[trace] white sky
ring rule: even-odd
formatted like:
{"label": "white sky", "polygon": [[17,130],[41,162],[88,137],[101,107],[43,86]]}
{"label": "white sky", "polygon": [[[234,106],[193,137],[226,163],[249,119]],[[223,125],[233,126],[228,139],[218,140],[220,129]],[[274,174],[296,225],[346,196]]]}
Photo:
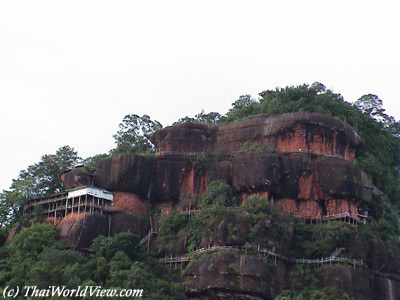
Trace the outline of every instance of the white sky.
{"label": "white sky", "polygon": [[118,129],[118,125],[126,114],[148,114],[166,126],[186,115],[192,116],[202,110],[225,113],[240,95],[249,94],[255,97],[263,90],[318,81],[344,96],[347,101],[354,101],[366,93],[377,94],[383,101],[388,113],[400,119],[398,92],[400,81],[400,43],[399,36],[400,20],[396,1],[265,1],[164,1],[0,1],[0,189],[9,188],[12,179],[18,176],[19,171],[40,160],[41,155],[54,153],[62,145],[71,145],[83,158],[107,151],[114,147],[113,135]]}

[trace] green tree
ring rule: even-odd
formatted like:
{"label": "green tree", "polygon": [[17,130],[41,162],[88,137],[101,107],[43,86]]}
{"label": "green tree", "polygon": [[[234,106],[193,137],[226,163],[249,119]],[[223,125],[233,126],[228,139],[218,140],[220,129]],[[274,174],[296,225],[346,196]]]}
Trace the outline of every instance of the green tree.
{"label": "green tree", "polygon": [[57,245],[57,242],[55,240],[57,233],[56,229],[50,224],[42,223],[36,223],[31,226],[26,228],[22,228],[20,232],[14,237],[10,244],[10,249],[15,257],[21,259],[31,258],[35,258],[42,253],[43,250],[47,247],[52,247]]}
{"label": "green tree", "polygon": [[13,180],[11,188],[12,189],[19,192],[21,197],[28,198],[38,197],[56,193],[62,191],[63,187],[60,175],[63,171],[71,168],[80,162],[81,158],[77,154],[75,150],[69,146],[63,146],[58,149],[55,154],[43,155],[39,162],[30,166],[25,170],[21,171],[17,179]]}
{"label": "green tree", "polygon": [[5,226],[10,225],[17,215],[19,215],[19,211],[23,204],[24,203],[19,203],[12,200],[13,198],[10,191],[3,190],[0,194],[0,229]]}
{"label": "green tree", "polygon": [[[327,88],[322,84],[317,82],[310,85],[306,84],[264,91],[259,94],[259,101],[252,100],[250,96],[241,96],[239,100],[235,101],[227,114],[221,120],[229,122],[259,114],[267,116],[273,116],[302,111],[317,112],[336,117],[346,122],[356,130],[366,145],[359,151],[357,162],[372,178],[374,184],[388,194],[391,202],[400,205],[400,177],[397,170],[400,163],[400,140],[394,136],[400,132],[400,125],[393,121],[384,131],[381,123],[370,117],[369,113],[391,121],[393,117],[387,117],[382,108],[382,101],[375,95],[363,96],[356,106],[346,102],[341,95]],[[361,99],[365,105],[361,107]],[[361,112],[360,107],[366,112]]]}
{"label": "green tree", "polygon": [[138,257],[141,253],[141,249],[138,245],[139,241],[140,240],[138,236],[128,232],[124,233],[120,233],[112,237],[108,237],[100,236],[95,239],[92,243],[90,250],[98,257],[104,257],[108,260],[115,256],[118,251],[122,251],[127,254],[129,258],[134,259]]}
{"label": "green tree", "polygon": [[211,125],[217,124],[222,116],[217,112],[215,112],[205,113],[203,109],[200,113],[196,114],[194,118],[193,117],[189,117],[187,116],[183,118],[181,118],[176,122],[173,124],[184,123],[196,123],[194,122],[201,123]]}
{"label": "green tree", "polygon": [[147,136],[151,134],[157,130],[162,128],[162,124],[157,121],[153,121],[148,115],[144,115],[141,117],[135,114],[131,114],[125,116],[123,120],[119,125],[119,129],[115,135],[113,135],[116,144],[116,148],[111,151],[111,155],[117,155],[123,153],[143,153],[150,152],[154,151],[154,146],[147,137]]}
{"label": "green tree", "polygon": [[85,170],[89,173],[93,172],[96,169],[97,165],[98,162],[109,157],[109,155],[107,154],[98,154],[87,158],[82,161],[82,163],[84,166],[84,170]]}
{"label": "green tree", "polygon": [[87,262],[84,258],[79,256],[76,251],[59,249],[52,247],[45,247],[38,257],[36,261],[32,264],[28,271],[26,284],[38,286],[42,288],[48,287],[50,282],[53,285],[64,285],[70,288],[74,288],[80,285],[84,279],[88,278],[90,275],[87,268],[81,267]]}
{"label": "green tree", "polygon": [[252,98],[251,95],[241,95],[238,100],[232,103],[232,107],[225,116],[221,118],[222,123],[223,122],[231,122],[235,120],[259,113],[256,109],[259,103],[256,99]]}
{"label": "green tree", "polygon": [[63,171],[72,167],[81,161],[74,149],[69,146],[63,146],[58,149],[55,154],[51,154],[43,155],[38,163],[31,165],[25,170],[20,171],[17,179],[13,179],[11,189],[0,193],[0,226],[10,224],[20,216],[22,212],[22,208],[26,200],[34,198],[57,193],[63,190],[63,186],[60,175]]}
{"label": "green tree", "polygon": [[221,116],[218,112],[215,112],[205,113],[203,109],[201,112],[195,115],[195,120],[198,122],[205,124],[214,125],[212,124],[217,124]]}
{"label": "green tree", "polygon": [[393,117],[388,116],[385,112],[385,110],[383,107],[383,102],[377,95],[371,94],[366,94],[368,95],[364,95],[357,100],[354,104],[354,106],[358,108],[361,112],[366,114],[378,122],[383,124],[386,128],[391,123],[394,121]]}
{"label": "green tree", "polygon": [[200,205],[205,206],[211,205],[223,207],[228,207],[237,204],[237,199],[233,197],[233,191],[230,185],[225,182],[220,180],[216,180],[211,182],[208,184],[206,193],[199,198]]}
{"label": "green tree", "polygon": [[286,291],[282,292],[279,296],[275,297],[274,300],[349,300],[350,298],[347,294],[340,290],[336,288],[325,288],[323,289],[307,289],[300,291]]}

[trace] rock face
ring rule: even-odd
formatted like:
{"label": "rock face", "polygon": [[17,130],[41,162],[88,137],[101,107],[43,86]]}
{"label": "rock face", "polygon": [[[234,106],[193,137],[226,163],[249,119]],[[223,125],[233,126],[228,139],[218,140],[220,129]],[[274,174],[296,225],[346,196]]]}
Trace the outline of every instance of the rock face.
{"label": "rock face", "polygon": [[145,235],[148,229],[147,219],[133,214],[117,214],[108,216],[96,214],[83,213],[79,215],[75,214],[70,214],[62,220],[58,226],[60,242],[67,246],[75,249],[84,250],[89,248],[93,240],[100,235],[107,236],[112,236],[119,232],[131,232],[141,236]]}
{"label": "rock face", "polygon": [[71,189],[76,187],[87,186],[93,185],[93,175],[84,170],[82,167],[78,167],[71,170],[64,171],[60,176],[65,188],[67,189]]}
{"label": "rock face", "polygon": [[184,272],[183,277],[184,283],[190,296],[197,299],[272,299],[282,290],[284,283],[284,277],[279,276],[282,272],[277,271],[278,268],[283,269],[286,267],[282,264],[276,267],[272,267],[267,261],[255,257],[232,253],[212,253],[214,254],[204,255],[188,266]]}
{"label": "rock face", "polygon": [[210,127],[200,124],[185,123],[165,128],[155,133],[151,138],[159,153],[178,152],[201,152],[217,150],[229,152],[240,150],[246,142],[262,145],[269,150],[293,152],[309,152],[342,156],[348,159],[354,159],[356,149],[360,146],[361,142],[355,131],[340,120],[316,113],[305,113],[295,113],[278,117],[270,117],[258,116],[249,118],[239,123],[233,123]]}
{"label": "rock face", "polygon": [[[252,153],[248,154],[239,154],[232,159],[222,159],[218,161],[203,162],[198,158],[185,158],[173,156],[156,157],[151,161],[147,158],[144,164],[142,157],[130,154],[113,157],[99,163],[96,174],[95,181],[101,187],[118,192],[132,193],[143,199],[148,199],[158,206],[170,206],[179,202],[179,198],[184,194],[200,194],[205,192],[208,183],[215,180],[223,180],[231,184],[234,190],[241,199],[261,193],[268,198],[272,198],[286,211],[301,217],[319,217],[347,212],[356,218],[359,211],[359,207],[367,205],[372,199],[373,188],[371,183],[363,171],[349,161],[335,157],[313,156],[300,153],[293,154],[275,153]],[[134,171],[129,169],[141,168],[145,163],[150,168],[142,172]],[[139,205],[132,197],[131,207]],[[107,172],[111,172],[111,179],[107,179]],[[125,165],[120,161],[127,161],[129,168]],[[139,209],[140,213],[144,213],[145,209]]]}
{"label": "rock face", "polygon": [[[123,231],[131,231],[142,236],[147,232],[149,206],[165,215],[174,208],[186,210],[190,205],[185,196],[205,193],[210,182],[220,179],[228,183],[242,206],[253,197],[267,198],[270,203],[281,207],[284,212],[309,220],[320,220],[341,214],[358,220],[359,214],[365,215],[374,197],[381,193],[373,185],[368,177],[353,161],[362,142],[354,130],[338,119],[315,113],[295,113],[278,117],[257,116],[235,123],[212,126],[189,123],[174,125],[155,132],[150,138],[156,146],[156,156],[145,156],[126,154],[108,158],[98,162],[94,176],[89,177],[74,170],[64,173],[62,177],[66,186],[71,188],[85,184],[90,178],[95,186],[107,189],[114,192],[113,210],[125,213],[107,216],[93,215],[68,216],[59,224],[61,240],[67,245],[83,249],[89,246],[92,239],[100,234],[110,235]],[[302,276],[293,266],[278,260],[274,262],[240,252],[235,253],[223,252],[204,254],[190,264],[183,273],[183,281],[191,298],[196,299],[272,299],[284,289],[294,288]],[[374,273],[345,266],[325,266],[314,275],[318,280],[314,283],[319,287],[336,287],[357,299],[395,299],[399,296],[400,282],[387,276],[389,272],[399,274],[400,252],[398,245],[393,245],[391,253],[387,251],[385,244],[379,236],[373,235],[368,240],[355,229],[348,229],[353,238],[351,243],[337,245],[346,248],[346,254],[367,261],[370,268]],[[217,221],[210,220],[204,237],[200,239],[198,247],[219,246],[247,247],[251,230],[252,245],[273,248],[282,255],[288,255],[294,233],[293,225],[289,222],[280,227],[281,233],[274,232],[271,219],[258,219],[248,214],[228,211],[219,215]],[[160,255],[183,255],[188,241],[183,233],[174,237],[173,243],[163,245],[156,251]]]}
{"label": "rock face", "polygon": [[371,292],[372,289],[371,284],[371,280],[372,278],[368,272],[364,270],[356,270],[349,268],[341,266],[332,266],[323,268],[321,276],[320,287],[334,287],[345,292],[353,299],[363,299],[367,300],[370,299],[374,299]]}
{"label": "rock face", "polygon": [[[151,136],[151,140],[156,144],[158,156],[152,157],[145,157],[132,154],[121,155],[103,160],[98,163],[94,179],[95,185],[113,191],[135,193],[144,199],[148,199],[159,208],[166,211],[179,202],[179,198],[184,194],[200,194],[205,192],[208,183],[215,180],[224,180],[230,184],[242,200],[254,195],[262,195],[273,198],[286,211],[301,217],[319,217],[341,213],[348,213],[355,217],[359,213],[358,208],[371,199],[373,187],[365,174],[352,163],[357,149],[361,144],[359,137],[349,126],[337,119],[315,113],[295,113],[281,117],[269,118],[258,116],[246,119],[242,122],[215,126],[191,123],[178,124],[158,131]],[[257,151],[246,154],[246,147],[262,147]],[[64,178],[75,177],[67,173]],[[208,159],[215,154],[214,159]],[[208,154],[202,159],[204,153]]]}
{"label": "rock face", "polygon": [[147,157],[130,154],[127,154],[102,160],[97,164],[96,173],[94,180],[94,184],[99,187],[105,188],[112,191],[116,191],[133,192],[138,194],[143,197],[146,197],[149,190],[149,184],[151,180],[153,160]]}
{"label": "rock face", "polygon": [[124,212],[128,212],[137,214],[142,216],[146,216],[148,213],[148,208],[144,202],[143,198],[138,195],[133,193],[123,192],[114,192],[113,209]]}

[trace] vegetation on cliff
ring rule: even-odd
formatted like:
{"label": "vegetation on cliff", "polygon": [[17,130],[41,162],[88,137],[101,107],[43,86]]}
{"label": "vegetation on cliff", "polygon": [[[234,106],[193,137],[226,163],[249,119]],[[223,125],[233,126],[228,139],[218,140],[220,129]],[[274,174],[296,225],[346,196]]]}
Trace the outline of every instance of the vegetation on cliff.
{"label": "vegetation on cliff", "polygon": [[[17,223],[27,225],[31,224],[22,213],[23,204],[29,199],[59,192],[63,189],[59,175],[63,170],[71,168],[82,161],[75,150],[68,146],[61,147],[55,154],[43,156],[39,162],[28,167],[13,182],[10,190],[0,193],[0,287],[8,285],[35,285],[43,287],[60,284],[72,287],[80,285],[101,285],[105,287],[125,288],[142,287],[151,299],[184,299],[183,285],[171,282],[173,275],[159,266],[153,256],[190,255],[194,258],[189,268],[197,272],[195,261],[200,258],[195,253],[195,249],[213,246],[232,246],[244,251],[245,256],[255,258],[259,256],[258,248],[269,249],[286,257],[318,258],[333,255],[363,259],[367,267],[383,273],[397,272],[395,261],[399,254],[399,228],[397,211],[400,207],[400,125],[393,118],[385,114],[381,101],[377,96],[369,94],[362,97],[353,105],[345,101],[342,96],[317,83],[261,92],[258,100],[247,95],[239,98],[225,116],[212,112],[207,114],[203,111],[193,118],[185,117],[177,122],[198,122],[210,124],[233,122],[255,115],[275,116],[300,111],[320,112],[341,119],[353,127],[363,140],[364,146],[357,155],[356,164],[366,171],[380,191],[376,191],[372,200],[368,204],[372,219],[371,224],[356,227],[345,223],[333,222],[317,226],[308,225],[282,212],[273,205],[273,199],[260,196],[251,196],[240,205],[231,185],[221,180],[211,182],[203,195],[182,195],[178,206],[196,211],[189,214],[173,210],[169,215],[157,217],[161,228],[156,239],[149,243],[153,255],[138,245],[139,238],[129,233],[123,233],[110,237],[99,237],[91,244],[89,257],[81,257],[74,251],[64,248],[56,239],[57,233],[51,225],[38,223],[23,229],[16,235],[8,246],[4,246],[8,231]],[[159,122],[151,120],[149,116],[127,115],[119,126],[119,130],[114,136],[117,146],[107,154],[94,156],[83,161],[88,172],[94,169],[98,161],[106,157],[125,153],[152,154],[154,148],[147,136],[162,126]],[[279,295],[277,287],[288,290],[280,294],[276,299],[348,299],[349,295],[335,289],[321,289],[324,285],[321,281],[322,270],[317,268],[313,270],[295,266],[290,271],[299,281],[288,283],[278,276],[270,290],[274,296]],[[214,153],[205,156],[194,158],[192,162],[198,172],[204,172],[217,160],[229,160],[226,156]],[[250,276],[235,259],[239,257],[236,252],[226,259],[233,274]],[[252,154],[265,151],[262,146],[248,142],[239,149],[238,154]],[[185,286],[191,286],[190,275],[184,270],[177,275],[186,277]],[[274,266],[268,261],[266,274],[270,274],[272,268],[280,268],[276,261]],[[218,260],[214,260],[212,269],[219,272]],[[342,265],[346,272],[352,272],[347,265]],[[257,273],[254,280],[260,280],[261,275]],[[231,286],[238,286],[234,280]]]}
{"label": "vegetation on cliff", "polygon": [[136,288],[144,289],[144,296],[148,299],[184,299],[184,294],[178,284],[172,283],[166,272],[160,267],[146,250],[138,246],[138,237],[130,233],[121,233],[111,237],[101,236],[94,240],[90,249],[89,257],[82,257],[75,251],[63,248],[56,240],[57,233],[53,226],[49,224],[38,223],[22,229],[14,238],[8,248],[0,248],[0,287],[13,286],[36,286],[40,289],[53,285],[65,286],[69,288],[75,288],[79,286],[101,286],[105,288],[127,289]]}
{"label": "vegetation on cliff", "polygon": [[353,104],[346,102],[340,94],[335,93],[319,83],[307,85],[294,86],[261,92],[259,100],[253,99],[249,96],[242,96],[232,104],[232,107],[225,116],[221,118],[220,122],[233,122],[249,116],[261,114],[268,116],[272,116],[301,111],[318,112],[338,118],[352,126],[361,137],[365,145],[358,154],[357,163],[371,176],[373,183],[387,194],[392,203],[400,207],[400,177],[397,170],[400,165],[400,141],[398,137],[400,130],[400,123],[395,121],[393,117],[386,115],[382,106],[382,101],[375,95],[365,95]]}
{"label": "vegetation on cliff", "polygon": [[10,190],[4,191],[0,193],[0,227],[10,225],[15,221],[22,217],[22,209],[25,202],[30,199],[57,193],[64,189],[60,176],[61,172],[74,167],[77,164],[81,162],[81,159],[73,148],[67,146],[63,146],[58,149],[55,154],[51,154],[43,155],[38,163],[29,166],[26,170],[22,170],[16,179],[12,179],[12,184]]}

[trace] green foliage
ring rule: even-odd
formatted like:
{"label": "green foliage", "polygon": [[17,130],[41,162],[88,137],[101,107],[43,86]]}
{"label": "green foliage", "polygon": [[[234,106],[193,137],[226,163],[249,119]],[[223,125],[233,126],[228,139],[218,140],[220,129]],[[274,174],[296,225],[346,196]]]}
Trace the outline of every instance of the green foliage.
{"label": "green foliage", "polygon": [[249,95],[243,95],[238,98],[233,104],[232,102],[232,107],[225,116],[221,117],[221,122],[230,122],[249,116],[253,115],[258,114],[257,111],[258,102]]}
{"label": "green foliage", "polygon": [[274,300],[350,300],[350,298],[347,294],[336,288],[325,288],[321,290],[317,289],[307,289],[299,292],[293,291],[286,291],[282,292],[279,296],[275,297]]}
{"label": "green foliage", "polygon": [[315,288],[318,282],[318,280],[313,270],[308,267],[304,265],[295,265],[293,268],[293,272],[295,275],[296,280],[295,281],[297,285],[298,286],[294,286],[295,291],[296,290],[300,290],[305,288],[306,287],[311,288]]}
{"label": "green foliage", "polygon": [[43,216],[43,210],[44,212],[43,206],[35,206],[33,212],[34,218],[37,219],[41,220]]}
{"label": "green foliage", "polygon": [[219,219],[222,213],[226,212],[226,207],[221,206],[217,205],[210,205],[202,209],[197,213],[190,218],[187,237],[187,249],[186,247],[187,252],[191,252],[200,245],[201,240],[206,236],[207,228]]}
{"label": "green foliage", "polygon": [[383,102],[377,95],[371,94],[367,94],[358,99],[353,105],[358,108],[362,113],[366,114],[370,117],[376,121],[380,123],[385,127],[389,127],[391,123],[395,122],[393,117],[391,117],[385,113],[385,109],[383,109]]}
{"label": "green foliage", "polygon": [[238,200],[233,196],[233,191],[230,185],[225,182],[220,180],[209,182],[206,193],[200,197],[199,202],[201,207],[210,205],[224,207],[228,207],[233,206],[238,204]]}
{"label": "green foliage", "polygon": [[166,235],[176,235],[181,228],[187,225],[188,219],[188,215],[180,213],[175,210],[172,210],[166,217],[164,221],[163,219],[162,225],[160,230],[160,234],[161,236]]}
{"label": "green foliage", "polygon": [[55,240],[55,231],[50,224],[35,224],[30,227],[22,229],[14,238],[10,246],[10,253],[0,247],[0,286],[16,286],[35,285],[42,289],[52,285],[72,288],[88,285],[94,286],[99,285],[105,288],[136,288],[144,290],[144,296],[150,299],[185,299],[183,291],[179,284],[171,282],[168,272],[160,267],[145,249],[138,246],[138,237],[130,233],[122,233],[109,238],[97,237],[90,248],[92,253],[89,259],[79,256],[76,251],[62,249],[61,245]]}
{"label": "green foliage", "polygon": [[317,258],[330,256],[337,248],[346,247],[347,244],[354,232],[349,224],[341,222],[329,222],[323,225],[315,226],[303,224],[301,221],[296,221],[294,229],[295,229],[294,236],[292,241],[291,248],[293,251],[292,256],[297,257]]}
{"label": "green foliage", "polygon": [[10,249],[17,258],[34,258],[40,254],[47,247],[54,247],[56,244],[55,238],[57,234],[57,232],[51,224],[37,223],[27,228],[22,228],[20,232],[14,237],[10,245]]}
{"label": "green foliage", "polygon": [[205,155],[195,157],[192,162],[193,164],[194,169],[198,172],[206,172],[216,161],[229,160],[232,158],[223,150],[214,150],[212,151],[206,152]]}
{"label": "green foliage", "polygon": [[4,244],[7,238],[8,234],[8,232],[9,232],[7,228],[3,227],[0,226],[0,246],[1,248]]}
{"label": "green foliage", "polygon": [[45,288],[49,286],[49,282],[55,285],[64,285],[71,288],[78,287],[83,280],[90,275],[87,268],[82,269],[82,265],[85,263],[85,259],[77,255],[76,251],[68,250],[63,250],[54,248],[44,247],[37,259],[33,264],[32,267],[27,269],[27,278],[32,285],[37,285],[38,287]]}
{"label": "green foliage", "polygon": [[[354,106],[344,100],[342,96],[333,92],[320,83],[309,85],[305,84],[261,92],[259,100],[252,99],[249,95],[243,96],[237,101],[233,103],[231,110],[220,121],[229,122],[259,114],[267,116],[274,116],[288,113],[305,111],[318,112],[338,118],[346,122],[356,130],[364,142],[365,146],[360,152],[357,162],[372,178],[375,185],[387,193],[392,203],[400,206],[400,177],[396,170],[400,163],[400,140],[394,136],[400,126],[393,118],[384,114],[380,102],[372,95],[367,95],[361,98],[358,103]],[[360,103],[367,98],[371,98],[373,103],[364,109]],[[373,119],[370,114],[374,116],[379,116],[378,121]]]}
{"label": "green foliage", "polygon": [[211,125],[217,124],[222,116],[217,112],[215,112],[205,113],[203,109],[200,113],[196,114],[194,118],[186,116],[187,117],[181,118],[176,122],[174,124],[190,122],[193,123],[198,122],[196,123],[201,123]]}
{"label": "green foliage", "polygon": [[63,146],[58,149],[55,154],[43,155],[38,163],[31,165],[25,170],[21,171],[17,179],[13,179],[12,185],[10,190],[0,193],[0,226],[9,225],[21,216],[24,203],[29,199],[57,193],[63,190],[63,186],[60,177],[61,172],[72,167],[77,164],[80,160],[73,148],[67,146]]}
{"label": "green foliage", "polygon": [[246,243],[244,247],[244,251],[246,255],[249,255],[254,256],[258,254],[257,247],[249,243]]}
{"label": "green foliage", "polygon": [[[389,218],[380,218],[376,225],[377,230],[382,238],[386,241],[387,240],[394,236],[398,235],[399,231],[399,228],[397,224],[397,220],[396,216],[394,220],[394,218],[391,219]],[[391,216],[394,217],[393,213]]]}
{"label": "green foliage", "polygon": [[189,220],[189,216],[176,211],[177,210],[173,210],[167,215],[162,217],[160,221],[160,230],[158,234],[157,241],[157,249],[159,253],[164,249],[173,249],[179,237],[187,235],[187,229]]}
{"label": "green foliage", "polygon": [[154,147],[150,141],[150,140],[146,137],[153,133],[157,130],[162,128],[162,124],[157,121],[153,121],[148,115],[144,115],[141,117],[135,114],[126,115],[122,121],[119,125],[119,129],[115,135],[113,135],[116,144],[116,148],[110,151],[112,155],[116,155],[124,153],[145,153],[154,151]]}
{"label": "green foliage", "polygon": [[120,233],[112,237],[108,237],[100,236],[94,239],[90,247],[90,251],[97,257],[103,257],[109,260],[119,251],[123,251],[131,260],[137,258],[141,250],[138,244],[140,240],[138,236],[127,232],[123,232],[125,233]]}
{"label": "green foliage", "polygon": [[[256,239],[260,242],[264,242],[266,246],[271,248],[283,241],[288,240],[291,225],[293,222],[293,217],[285,213],[277,206],[273,206],[269,200],[263,197],[252,197],[247,199],[242,207],[243,210],[247,212],[247,222],[249,225],[247,236],[247,241],[252,242]],[[268,235],[261,237],[256,235],[257,233],[257,229],[260,225],[264,227],[268,226]]]}
{"label": "green foliage", "polygon": [[263,197],[249,197],[245,202],[243,206],[244,209],[249,212],[256,213],[261,212],[265,212],[267,213],[271,212],[272,207],[269,202],[267,198]]}
{"label": "green foliage", "polygon": [[82,162],[87,173],[91,173],[94,169],[95,171],[98,162],[109,157],[109,155],[107,154],[99,154],[92,156],[85,159]]}
{"label": "green foliage", "polygon": [[25,170],[21,171],[17,179],[13,181],[11,188],[19,193],[23,197],[26,199],[53,194],[62,191],[63,187],[60,177],[61,172],[71,168],[82,160],[77,156],[77,152],[72,148],[68,146],[63,146],[56,151],[57,154],[43,155],[40,162],[30,166]]}
{"label": "green foliage", "polygon": [[196,121],[200,122],[200,123],[212,125],[213,124],[217,124],[221,116],[218,112],[215,112],[205,113],[203,109],[200,113],[195,116]]}
{"label": "green foliage", "polygon": [[237,152],[238,154],[255,153],[265,152],[267,149],[267,147],[265,145],[254,143],[250,141],[246,141],[240,148]]}

